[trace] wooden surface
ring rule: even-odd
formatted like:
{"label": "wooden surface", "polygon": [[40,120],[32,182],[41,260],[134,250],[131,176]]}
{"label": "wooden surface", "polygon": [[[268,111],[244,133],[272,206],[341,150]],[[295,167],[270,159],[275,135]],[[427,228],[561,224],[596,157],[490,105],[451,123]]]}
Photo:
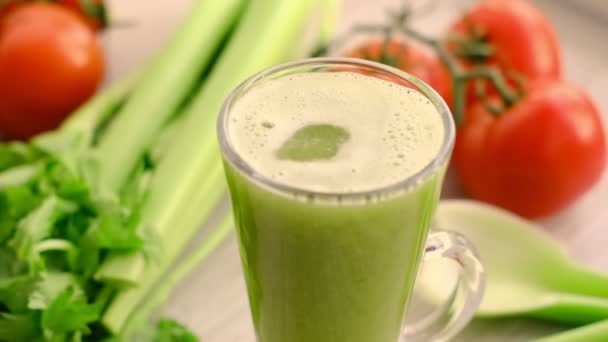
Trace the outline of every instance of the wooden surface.
{"label": "wooden surface", "polygon": [[[184,321],[207,342],[254,341],[249,315],[246,295],[235,238],[231,237],[185,282],[178,288],[164,313]],[[537,4],[555,24],[564,46],[564,56],[568,78],[582,84],[592,93],[608,121],[608,45],[605,40],[608,29],[608,0],[535,0]],[[115,79],[146,58],[166,40],[192,0],[115,0],[110,2],[120,26],[112,30],[104,39],[108,47],[110,64],[109,80]],[[561,242],[574,259],[598,270],[608,272],[608,176],[604,176],[603,181],[573,206],[557,215],[540,221],[550,235]],[[548,324],[519,319],[498,321],[476,321],[456,340],[461,341],[527,341],[534,336],[541,336],[562,328]],[[345,0],[340,30],[344,29],[354,22],[380,20],[385,13],[386,6],[397,6],[399,0]],[[447,26],[453,16],[471,0],[439,2],[432,13],[416,20],[416,26],[429,33],[439,33]],[[458,196],[459,192],[451,177],[446,184],[445,197]]]}

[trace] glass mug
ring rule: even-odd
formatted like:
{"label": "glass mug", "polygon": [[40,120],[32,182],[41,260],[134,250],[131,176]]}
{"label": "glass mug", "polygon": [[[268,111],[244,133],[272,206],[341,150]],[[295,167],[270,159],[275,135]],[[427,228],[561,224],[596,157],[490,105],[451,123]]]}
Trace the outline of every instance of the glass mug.
{"label": "glass mug", "polygon": [[[281,65],[261,72],[242,83],[229,95],[222,108],[218,124],[218,135],[232,202],[252,317],[258,342],[357,342],[444,341],[454,336],[470,321],[481,300],[484,287],[484,270],[472,246],[460,235],[446,231],[429,231],[455,138],[455,129],[451,114],[445,103],[433,89],[417,78],[394,68],[364,60],[341,58],[314,58]],[[413,175],[394,184],[369,191],[337,193],[316,192],[277,182],[255,170],[241,156],[230,141],[228,131],[232,108],[246,92],[272,79],[299,73],[351,71],[380,77],[418,90],[434,105],[441,116],[444,124],[443,144],[438,153],[428,165]],[[415,324],[404,326],[404,321],[421,259],[446,258],[455,261],[461,269],[459,281],[448,301],[440,310]]]}

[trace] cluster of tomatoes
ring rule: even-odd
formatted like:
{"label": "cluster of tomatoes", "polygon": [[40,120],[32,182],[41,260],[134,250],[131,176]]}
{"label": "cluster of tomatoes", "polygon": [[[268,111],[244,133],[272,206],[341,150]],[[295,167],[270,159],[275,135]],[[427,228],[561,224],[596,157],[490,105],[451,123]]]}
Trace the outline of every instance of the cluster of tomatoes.
{"label": "cluster of tomatoes", "polygon": [[41,132],[56,128],[63,120],[94,93],[102,80],[104,73],[104,60],[102,48],[96,33],[105,26],[105,9],[102,2],[95,0],[68,0],[46,1],[24,0],[0,0],[0,139],[26,139]]}
{"label": "cluster of tomatoes", "polygon": [[[482,67],[500,73],[504,82],[517,97],[506,102],[492,84],[472,77],[465,82],[466,94],[455,94],[455,76],[435,51],[412,38],[368,41],[346,55],[375,60],[392,65],[408,72],[427,82],[453,107],[456,96],[464,96],[464,117],[458,123],[457,137],[452,163],[465,190],[474,198],[500,206],[527,217],[539,217],[551,214],[569,205],[592,186],[601,176],[606,164],[606,138],[599,111],[588,94],[578,86],[563,79],[561,53],[556,33],[546,17],[526,0],[482,0],[454,23],[442,41],[444,49],[465,72]],[[500,110],[492,110],[491,104],[506,103]]]}

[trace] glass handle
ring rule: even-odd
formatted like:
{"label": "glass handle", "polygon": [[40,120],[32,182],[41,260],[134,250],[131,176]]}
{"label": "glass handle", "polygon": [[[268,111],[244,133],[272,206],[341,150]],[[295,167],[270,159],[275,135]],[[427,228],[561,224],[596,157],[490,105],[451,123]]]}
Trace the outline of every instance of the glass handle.
{"label": "glass handle", "polygon": [[407,325],[404,329],[401,342],[419,341],[427,341],[440,342],[447,341],[458,333],[470,322],[481,302],[485,287],[485,272],[473,245],[462,235],[454,232],[444,231],[433,231],[429,235],[425,249],[424,261],[440,258],[455,261],[460,269],[460,276],[452,294],[448,298],[447,302],[434,312],[416,323]]}

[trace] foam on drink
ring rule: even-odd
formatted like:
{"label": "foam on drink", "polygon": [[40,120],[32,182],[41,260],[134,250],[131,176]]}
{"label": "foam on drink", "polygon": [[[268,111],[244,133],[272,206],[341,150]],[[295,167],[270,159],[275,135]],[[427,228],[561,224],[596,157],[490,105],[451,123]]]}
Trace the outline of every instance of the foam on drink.
{"label": "foam on drink", "polygon": [[370,190],[396,183],[418,172],[432,161],[440,150],[444,137],[444,126],[441,116],[433,104],[420,92],[378,78],[350,72],[322,72],[289,75],[265,82],[248,91],[232,107],[228,124],[228,137],[233,147],[239,154],[255,171],[280,183],[318,192],[356,192]]}

